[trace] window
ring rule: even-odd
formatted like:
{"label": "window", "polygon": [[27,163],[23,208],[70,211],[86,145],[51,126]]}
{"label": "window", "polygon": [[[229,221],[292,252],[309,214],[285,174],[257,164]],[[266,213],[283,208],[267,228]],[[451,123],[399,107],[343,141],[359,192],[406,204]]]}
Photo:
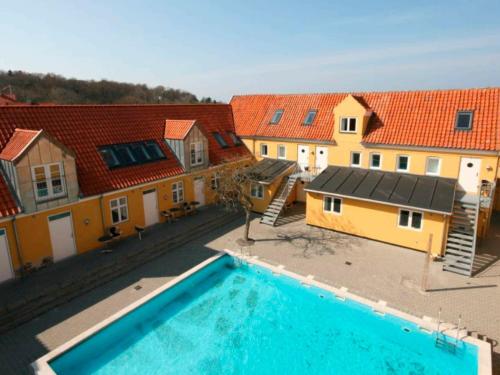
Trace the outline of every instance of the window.
{"label": "window", "polygon": [[341,132],[350,133],[355,133],[357,128],[357,123],[356,118],[341,118],[341,125],[340,130]]}
{"label": "window", "polygon": [[257,198],[259,199],[263,199],[264,195],[264,190],[262,185],[254,183],[252,183],[251,186],[251,197]]}
{"label": "window", "polygon": [[313,122],[317,113],[317,110],[309,110],[309,111],[306,116],[304,121],[304,125],[311,125]]}
{"label": "window", "polygon": [[194,166],[203,164],[204,159],[203,150],[203,143],[201,142],[195,142],[190,144],[190,156],[191,166]]}
{"label": "window", "polygon": [[434,175],[439,176],[440,174],[441,159],[437,157],[429,157],[427,158],[426,169],[426,174],[429,175]]}
{"label": "window", "polygon": [[398,226],[418,230],[422,229],[423,219],[423,213],[415,211],[406,210],[404,209],[400,209],[399,214]]}
{"label": "window", "polygon": [[456,120],[455,127],[458,130],[470,130],[472,127],[472,121],[473,115],[472,111],[458,111],[456,116]]}
{"label": "window", "polygon": [[354,167],[360,167],[361,165],[361,153],[359,152],[351,152],[351,166]]}
{"label": "window", "polygon": [[281,109],[277,109],[279,110],[276,110],[270,122],[270,124],[278,124],[281,119],[284,112],[285,111]]}
{"label": "window", "polygon": [[61,163],[52,163],[54,164],[49,164],[32,167],[32,176],[34,185],[35,197],[37,201],[60,197],[65,195],[64,177],[62,165]]}
{"label": "window", "polygon": [[127,197],[121,197],[114,199],[110,200],[111,216],[112,220],[112,224],[117,224],[128,220],[128,212]]}
{"label": "window", "polygon": [[333,213],[337,214],[341,214],[342,203],[342,199],[337,197],[325,196],[323,200],[323,208],[325,212]]}
{"label": "window", "polygon": [[158,160],[165,159],[166,157],[159,145],[154,141],[150,140],[151,141],[145,141],[122,144],[118,144],[99,147],[99,151],[105,163],[110,169],[120,167],[122,167],[150,162]]}
{"label": "window", "polygon": [[409,163],[410,161],[409,156],[405,155],[398,155],[397,158],[397,165],[396,167],[398,172],[408,172],[409,170]]}
{"label": "window", "polygon": [[233,143],[235,146],[239,146],[243,144],[240,138],[233,132],[228,131],[227,133],[231,139]]}
{"label": "window", "polygon": [[373,169],[380,169],[381,167],[381,154],[377,153],[371,153],[370,156],[370,168]]}
{"label": "window", "polygon": [[211,186],[212,190],[217,190],[220,186],[220,177],[219,173],[215,173],[212,175],[211,182]]}
{"label": "window", "polygon": [[260,155],[264,157],[264,156],[268,156],[268,148],[267,144],[261,144],[260,149]]}
{"label": "window", "polygon": [[213,135],[217,142],[222,148],[226,148],[229,147],[227,143],[224,139],[221,134],[217,132],[213,132]]}
{"label": "window", "polygon": [[177,182],[172,184],[172,197],[173,203],[180,203],[184,201],[183,182],[181,181]]}
{"label": "window", "polygon": [[277,156],[278,154],[278,159],[286,159],[286,146],[284,145],[278,145]]}

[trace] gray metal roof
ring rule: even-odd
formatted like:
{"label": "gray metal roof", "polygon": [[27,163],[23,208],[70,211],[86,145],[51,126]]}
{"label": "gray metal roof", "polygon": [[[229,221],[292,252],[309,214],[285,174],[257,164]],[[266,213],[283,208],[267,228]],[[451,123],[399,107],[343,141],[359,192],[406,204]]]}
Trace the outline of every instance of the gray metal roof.
{"label": "gray metal roof", "polygon": [[305,190],[331,194],[378,202],[382,203],[450,214],[452,212],[455,190],[456,180],[448,178],[371,170],[358,168],[329,166],[310,183]]}
{"label": "gray metal roof", "polygon": [[265,158],[248,168],[250,169],[246,170],[252,174],[255,178],[259,182],[266,184],[272,183],[275,179],[281,175],[290,168],[297,163],[292,161],[275,159]]}

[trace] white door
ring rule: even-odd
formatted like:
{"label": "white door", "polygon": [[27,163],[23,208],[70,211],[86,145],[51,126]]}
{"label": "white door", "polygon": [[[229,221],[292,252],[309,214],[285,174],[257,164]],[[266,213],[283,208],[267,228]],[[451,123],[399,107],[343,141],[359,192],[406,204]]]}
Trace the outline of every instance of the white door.
{"label": "white door", "polygon": [[0,229],[0,282],[13,278],[14,274],[10,257],[10,253],[5,229]]}
{"label": "white door", "polygon": [[49,217],[49,229],[51,240],[53,255],[53,259],[55,262],[76,254],[76,250],[74,238],[72,220],[70,211],[55,215]]}
{"label": "white door", "polygon": [[151,189],[149,190],[143,191],[143,202],[145,222],[145,226],[153,225],[159,222],[159,212],[157,198],[157,193],[155,189]]}
{"label": "white door", "polygon": [[466,192],[477,193],[479,185],[479,176],[480,170],[481,160],[476,158],[472,158],[462,157],[461,160],[459,176],[458,181],[459,186]]}
{"label": "white door", "polygon": [[316,164],[315,166],[318,173],[322,171],[327,168],[328,164],[328,147],[321,146],[317,146],[316,149]]}
{"label": "white door", "polygon": [[194,191],[195,201],[199,202],[198,206],[202,206],[205,205],[205,181],[204,177],[198,177],[194,179]]}
{"label": "white door", "polygon": [[298,145],[298,164],[301,170],[304,171],[308,169],[309,165],[309,146],[305,145]]}

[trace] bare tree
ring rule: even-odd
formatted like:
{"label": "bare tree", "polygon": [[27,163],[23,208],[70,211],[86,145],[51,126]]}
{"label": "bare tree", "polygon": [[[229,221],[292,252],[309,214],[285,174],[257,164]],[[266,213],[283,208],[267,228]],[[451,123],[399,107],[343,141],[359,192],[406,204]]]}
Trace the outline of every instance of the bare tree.
{"label": "bare tree", "polygon": [[218,182],[215,187],[216,197],[219,202],[229,209],[235,210],[242,209],[245,213],[245,228],[243,238],[239,241],[240,245],[249,245],[255,243],[249,236],[251,213],[254,207],[250,191],[252,182],[259,181],[260,177],[258,173],[253,172],[251,167],[246,166],[236,167],[233,165],[228,164],[217,173],[218,178]]}

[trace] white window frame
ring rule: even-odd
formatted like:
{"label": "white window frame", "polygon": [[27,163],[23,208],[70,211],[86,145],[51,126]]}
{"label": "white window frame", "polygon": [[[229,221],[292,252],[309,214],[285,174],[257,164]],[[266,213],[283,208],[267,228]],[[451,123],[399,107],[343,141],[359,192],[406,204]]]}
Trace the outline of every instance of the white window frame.
{"label": "white window frame", "polygon": [[[411,159],[409,155],[403,154],[398,154],[396,158],[396,171],[399,172],[409,173],[410,171],[410,163]],[[399,168],[400,164],[400,157],[406,157],[407,159],[407,169],[401,169]]]}
{"label": "white window frame", "polygon": [[[355,117],[341,117],[340,120],[339,132],[342,133],[356,133],[357,131],[357,118]],[[350,120],[353,119],[354,119],[355,123],[355,128],[354,130],[350,130]],[[343,128],[343,124],[345,119],[346,121],[347,126],[344,130]]]}
{"label": "white window frame", "polygon": [[[381,153],[375,152],[371,152],[369,156],[369,168],[371,169],[378,170],[382,169],[382,159],[383,157]],[[373,157],[374,155],[378,155],[379,157],[379,166],[377,167],[373,166]]]}
{"label": "white window frame", "polygon": [[[342,198],[336,196],[332,196],[326,195],[323,198],[323,210],[324,212],[329,214],[340,215],[342,214],[343,200]],[[326,209],[325,206],[327,199],[331,199],[331,209],[329,210]],[[335,211],[335,200],[341,201],[340,202],[340,209],[337,213],[337,211]]]}
{"label": "white window frame", "polygon": [[[441,165],[442,161],[441,159],[442,158],[430,156],[432,157],[427,157],[426,162],[426,172],[425,170],[426,175],[435,176],[440,176],[441,169]],[[437,172],[430,172],[428,169],[430,160],[436,160],[438,161],[438,165]]]}
{"label": "white window frame", "polygon": [[212,190],[216,190],[219,188],[220,184],[220,174],[217,172],[213,174],[211,178],[211,185],[210,185]]}
{"label": "white window frame", "polygon": [[[264,143],[261,143],[260,146],[260,155],[261,157],[265,157],[269,156],[269,148],[268,144]],[[262,152],[263,148],[264,147],[266,148],[266,152],[265,154]]]}
{"label": "white window frame", "polygon": [[176,204],[184,202],[184,190],[183,181],[178,181],[171,184],[172,191],[172,201],[175,205]]}
{"label": "white window frame", "polygon": [[[353,167],[360,168],[362,165],[362,152],[356,151],[351,151],[350,156],[350,166]],[[359,154],[359,164],[353,164],[353,155],[355,154]]]}
{"label": "white window frame", "polygon": [[[278,144],[277,147],[277,158],[280,159],[286,159],[286,145],[282,144]],[[281,147],[284,151],[284,156],[280,156],[280,149]]]}
{"label": "white window frame", "polygon": [[[110,199],[109,204],[110,208],[111,222],[113,225],[125,222],[129,220],[128,201],[128,200],[127,196],[122,196],[112,199]],[[117,211],[119,217],[118,221],[114,221],[113,216],[113,211]],[[125,208],[126,213],[126,217],[124,219],[123,217],[121,208]],[[114,208],[112,202],[116,202],[117,204]],[[125,203],[120,202],[123,198],[125,201]]]}
{"label": "white window frame", "polygon": [[[199,141],[197,142],[192,142],[190,145],[190,164],[191,166],[195,166],[202,165],[204,162],[203,146],[203,142]],[[198,159],[197,155],[201,155],[201,159],[199,162]],[[193,163],[193,150],[194,152],[194,156],[195,160]]]}
{"label": "white window frame", "polygon": [[[259,199],[264,199],[264,189],[262,185],[257,183],[251,183],[250,188],[250,194],[252,198]],[[255,191],[258,193],[256,194],[254,194],[254,187],[258,187],[257,188]],[[259,193],[260,191],[260,195]]]}
{"label": "white window frame", "polygon": [[[33,166],[31,168],[32,177],[35,199],[37,202],[44,201],[57,198],[62,197],[66,195],[66,190],[65,177],[64,170],[62,162],[58,162],[54,163],[44,164]],[[39,196],[37,184],[35,170],[37,168],[43,168],[45,177],[44,181],[47,186],[47,196]],[[54,193],[54,189],[51,174],[49,168],[54,165],[58,165],[59,169],[59,178],[61,182],[62,191],[58,193]]]}
{"label": "white window frame", "polygon": [[[407,229],[420,232],[423,229],[424,225],[424,212],[416,210],[414,210],[403,208],[399,208],[398,216],[397,221],[397,225],[398,227],[403,229]],[[406,211],[409,212],[408,222],[408,226],[401,225],[400,223],[401,213],[402,211]],[[421,215],[421,217],[420,228],[415,228],[412,226],[414,213],[417,213]]]}

